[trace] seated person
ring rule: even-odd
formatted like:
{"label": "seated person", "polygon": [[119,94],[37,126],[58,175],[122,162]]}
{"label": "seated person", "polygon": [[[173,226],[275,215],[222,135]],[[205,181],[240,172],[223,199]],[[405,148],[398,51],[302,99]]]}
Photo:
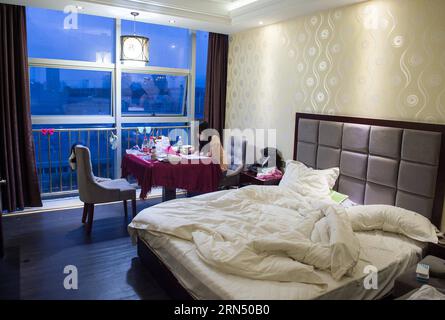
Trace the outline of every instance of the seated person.
{"label": "seated person", "polygon": [[[227,173],[228,166],[227,158],[220,139],[218,134],[215,130],[215,134],[212,134],[211,130],[207,122],[205,120],[199,124],[199,151],[201,155],[207,156],[212,158],[212,162],[220,165],[223,174]],[[208,141],[209,135],[211,138],[209,143]]]}

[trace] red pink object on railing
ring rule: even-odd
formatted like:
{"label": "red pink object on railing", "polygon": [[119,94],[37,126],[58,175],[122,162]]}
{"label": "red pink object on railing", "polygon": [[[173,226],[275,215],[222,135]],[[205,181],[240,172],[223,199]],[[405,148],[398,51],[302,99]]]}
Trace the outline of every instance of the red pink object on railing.
{"label": "red pink object on railing", "polygon": [[42,131],[40,132],[44,135],[45,135],[49,134],[50,136],[54,134],[54,129],[52,128],[44,128],[40,130]]}

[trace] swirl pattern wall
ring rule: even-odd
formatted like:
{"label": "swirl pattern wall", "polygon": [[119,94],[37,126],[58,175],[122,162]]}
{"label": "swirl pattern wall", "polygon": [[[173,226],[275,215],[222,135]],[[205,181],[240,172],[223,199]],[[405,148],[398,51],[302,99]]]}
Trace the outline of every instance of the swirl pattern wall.
{"label": "swirl pattern wall", "polygon": [[293,145],[294,113],[298,111],[304,112],[355,116],[438,123],[445,123],[445,18],[445,0],[382,0],[367,2],[322,12],[273,25],[238,33],[230,36],[226,124],[227,128],[277,128],[277,145],[286,158],[291,158]]}

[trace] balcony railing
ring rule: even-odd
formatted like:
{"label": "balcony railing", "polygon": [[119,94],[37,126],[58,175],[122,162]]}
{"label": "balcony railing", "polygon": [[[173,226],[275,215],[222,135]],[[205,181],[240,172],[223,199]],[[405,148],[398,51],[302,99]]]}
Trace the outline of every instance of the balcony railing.
{"label": "balcony railing", "polygon": [[49,130],[41,129],[33,129],[34,142],[36,154],[37,171],[42,195],[58,193],[68,193],[77,190],[77,182],[76,173],[71,170],[68,160],[73,143],[81,143],[85,145],[90,149],[92,166],[95,175],[111,178],[114,176],[114,161],[115,155],[108,142],[111,134],[116,129],[112,128],[66,128]]}
{"label": "balcony railing", "polygon": [[[52,129],[48,130],[42,129],[33,129],[34,145],[35,145],[37,170],[42,196],[60,196],[77,192],[77,174],[71,170],[68,161],[72,145],[76,143],[84,144],[90,149],[93,172],[96,176],[111,178],[116,178],[116,173],[120,167],[120,163],[116,163],[116,150],[113,150],[109,140],[112,134],[116,134],[116,128],[98,128],[91,127],[89,128],[74,128]],[[186,125],[180,125],[176,126],[160,126],[152,127],[150,134],[169,136],[174,141],[180,134],[185,142],[190,139],[190,127]],[[123,127],[121,130],[121,149],[123,155],[126,149],[130,149],[136,144],[140,145],[142,143],[144,134],[139,132],[137,127]]]}

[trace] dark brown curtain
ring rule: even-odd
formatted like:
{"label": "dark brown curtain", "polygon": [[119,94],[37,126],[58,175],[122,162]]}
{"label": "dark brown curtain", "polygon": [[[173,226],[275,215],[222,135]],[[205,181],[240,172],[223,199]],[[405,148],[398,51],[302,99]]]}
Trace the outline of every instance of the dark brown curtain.
{"label": "dark brown curtain", "polygon": [[205,100],[204,107],[204,118],[209,123],[209,127],[217,130],[220,133],[221,141],[223,137],[223,131],[225,124],[226,94],[227,84],[228,49],[228,36],[223,34],[209,33],[208,53]]}
{"label": "dark brown curtain", "polygon": [[0,4],[0,177],[6,180],[7,185],[3,187],[2,195],[4,210],[13,211],[29,206],[42,206],[35,161],[35,154],[32,133],[28,71],[27,46],[25,7],[5,4]]}

